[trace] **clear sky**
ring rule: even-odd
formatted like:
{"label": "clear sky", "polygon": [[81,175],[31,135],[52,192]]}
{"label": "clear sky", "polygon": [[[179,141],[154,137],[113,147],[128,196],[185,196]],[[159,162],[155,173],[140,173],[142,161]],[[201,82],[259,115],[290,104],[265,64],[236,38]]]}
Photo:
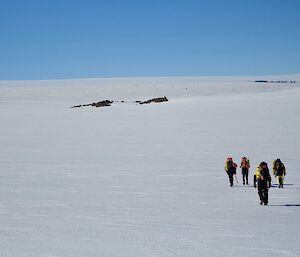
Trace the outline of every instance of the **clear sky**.
{"label": "clear sky", "polygon": [[199,76],[296,74],[300,74],[300,0],[294,0],[96,0],[0,0],[0,79],[46,79],[139,76]]}

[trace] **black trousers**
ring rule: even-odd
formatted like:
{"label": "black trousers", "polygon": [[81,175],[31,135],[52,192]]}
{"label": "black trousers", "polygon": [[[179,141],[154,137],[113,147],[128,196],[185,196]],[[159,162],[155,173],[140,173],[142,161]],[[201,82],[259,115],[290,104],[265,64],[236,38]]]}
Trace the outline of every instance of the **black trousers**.
{"label": "black trousers", "polygon": [[242,168],[243,183],[244,185],[246,180],[247,185],[248,183],[248,179],[249,169],[246,168]]}
{"label": "black trousers", "polygon": [[257,182],[258,192],[260,199],[261,202],[265,204],[268,204],[268,181],[264,180],[258,180]]}
{"label": "black trousers", "polygon": [[227,173],[229,178],[230,186],[233,186],[233,178],[234,174],[232,173]]}

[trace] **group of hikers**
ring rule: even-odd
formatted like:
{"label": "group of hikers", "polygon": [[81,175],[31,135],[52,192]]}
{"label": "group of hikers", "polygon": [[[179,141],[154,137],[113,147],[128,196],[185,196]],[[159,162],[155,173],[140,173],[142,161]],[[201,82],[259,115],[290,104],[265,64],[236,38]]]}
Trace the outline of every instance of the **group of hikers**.
{"label": "group of hikers", "polygon": [[[268,166],[267,162],[261,162],[257,167],[253,179],[253,186],[258,188],[258,193],[260,200],[261,205],[268,205],[268,191],[271,186],[271,177]],[[272,162],[272,171],[273,175],[277,178],[279,188],[283,188],[284,180],[285,174],[286,176],[286,171],[285,166],[282,161],[278,158]],[[236,172],[238,165],[233,161],[232,157],[228,157],[225,163],[224,168],[229,178],[229,183],[232,188],[234,181],[234,176],[237,181]],[[243,180],[243,185],[249,185],[249,181],[248,179],[250,166],[250,162],[248,158],[242,157],[240,166],[242,174]]]}

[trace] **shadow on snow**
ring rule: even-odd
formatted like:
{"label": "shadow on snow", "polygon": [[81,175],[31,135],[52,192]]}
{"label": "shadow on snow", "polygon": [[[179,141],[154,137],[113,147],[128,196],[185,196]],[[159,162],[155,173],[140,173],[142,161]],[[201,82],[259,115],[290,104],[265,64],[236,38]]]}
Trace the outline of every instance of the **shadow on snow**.
{"label": "shadow on snow", "polygon": [[278,205],[268,205],[271,206],[275,206],[288,207],[300,207],[300,204],[280,204]]}

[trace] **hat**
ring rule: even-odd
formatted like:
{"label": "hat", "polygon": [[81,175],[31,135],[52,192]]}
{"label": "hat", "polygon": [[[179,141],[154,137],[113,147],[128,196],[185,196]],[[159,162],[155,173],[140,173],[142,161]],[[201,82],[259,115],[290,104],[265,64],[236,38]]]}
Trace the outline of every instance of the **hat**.
{"label": "hat", "polygon": [[267,163],[266,162],[262,162],[261,161],[260,166],[267,166]]}

